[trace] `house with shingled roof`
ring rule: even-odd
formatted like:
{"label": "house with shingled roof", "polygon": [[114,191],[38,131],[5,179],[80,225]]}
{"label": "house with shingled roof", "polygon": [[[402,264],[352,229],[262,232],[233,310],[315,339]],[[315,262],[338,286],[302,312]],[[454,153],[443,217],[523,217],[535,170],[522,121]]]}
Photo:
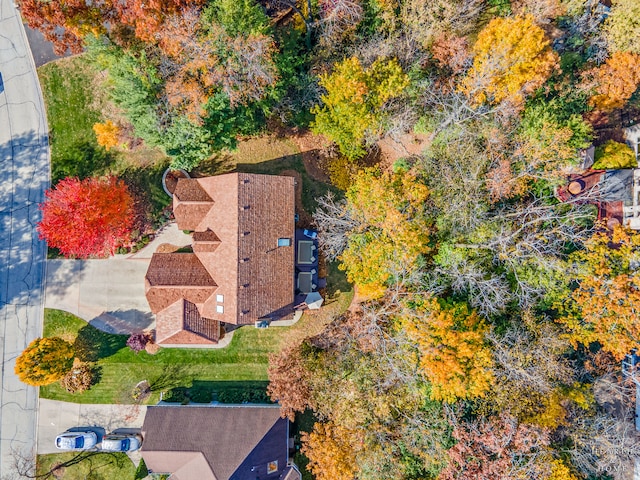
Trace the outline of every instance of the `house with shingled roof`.
{"label": "house with shingled roof", "polygon": [[142,428],[143,442],[141,452],[150,473],[171,474],[170,478],[177,480],[301,480],[300,472],[289,460],[289,420],[280,417],[280,408],[275,405],[221,405],[206,406],[161,405],[148,407]]}
{"label": "house with shingled roof", "polygon": [[192,232],[192,251],[167,251],[161,247],[153,254],[145,279],[145,292],[151,310],[156,316],[156,343],[167,346],[216,344],[221,334],[221,324],[248,325],[259,321],[283,319],[293,315],[294,293],[295,186],[293,177],[239,173],[230,173],[212,177],[179,179],[174,192],[173,209],[177,224],[180,229]]}

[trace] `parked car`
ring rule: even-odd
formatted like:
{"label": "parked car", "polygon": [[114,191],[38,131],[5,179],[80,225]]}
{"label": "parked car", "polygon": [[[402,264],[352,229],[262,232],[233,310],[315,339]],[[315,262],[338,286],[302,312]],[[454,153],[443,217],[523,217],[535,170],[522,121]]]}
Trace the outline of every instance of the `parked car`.
{"label": "parked car", "polygon": [[96,433],[92,431],[74,431],[72,432],[68,431],[56,436],[55,443],[56,447],[61,450],[84,450],[92,448],[98,443],[98,439]]}
{"label": "parked car", "polygon": [[108,434],[103,437],[101,445],[101,449],[105,451],[120,452],[125,452],[138,450],[141,445],[141,439],[139,435],[133,434]]}

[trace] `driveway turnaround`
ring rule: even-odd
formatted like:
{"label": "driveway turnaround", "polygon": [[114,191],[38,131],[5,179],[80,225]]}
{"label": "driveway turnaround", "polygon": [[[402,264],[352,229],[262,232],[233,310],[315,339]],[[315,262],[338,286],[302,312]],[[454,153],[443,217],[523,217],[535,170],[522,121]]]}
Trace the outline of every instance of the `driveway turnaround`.
{"label": "driveway turnaround", "polygon": [[33,339],[41,335],[43,291],[46,245],[38,239],[35,227],[40,217],[38,206],[49,183],[49,161],[48,130],[43,102],[34,63],[21,20],[12,0],[0,0],[0,72],[2,85],[0,92],[0,355],[2,360],[0,400],[0,478],[11,477],[13,470],[15,451],[23,455],[35,454],[36,432],[37,390],[20,382],[14,372],[15,359]]}

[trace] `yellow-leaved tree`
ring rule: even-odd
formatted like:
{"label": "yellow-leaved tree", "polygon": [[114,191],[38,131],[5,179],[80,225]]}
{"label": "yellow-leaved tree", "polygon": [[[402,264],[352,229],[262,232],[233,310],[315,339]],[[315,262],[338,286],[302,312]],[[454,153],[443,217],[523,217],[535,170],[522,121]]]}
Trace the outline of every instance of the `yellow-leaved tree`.
{"label": "yellow-leaved tree", "polygon": [[311,110],[316,116],[312,127],[314,132],[324,135],[337,144],[342,154],[352,160],[362,157],[366,152],[362,145],[367,136],[376,137],[380,132],[384,116],[380,109],[387,101],[401,94],[409,83],[409,79],[395,59],[387,60],[376,60],[370,67],[365,69],[356,57],[351,57],[337,64],[333,73],[320,75],[320,84],[327,92],[321,96],[322,106]]}
{"label": "yellow-leaved tree", "polygon": [[606,20],[605,25],[606,38],[613,49],[640,54],[640,3],[636,0],[613,0],[610,14]]}
{"label": "yellow-leaved tree", "polygon": [[401,320],[409,339],[415,343],[421,371],[431,385],[431,397],[436,400],[452,403],[459,399],[469,399],[483,396],[491,386],[493,361],[491,352],[485,337],[489,330],[483,319],[474,311],[470,311],[466,305],[461,303],[448,303],[434,299],[417,302],[405,312]]}
{"label": "yellow-leaved tree", "polygon": [[423,182],[410,172],[382,173],[375,169],[366,169],[355,176],[353,184],[346,194],[347,208],[356,219],[359,226],[348,234],[347,247],[340,257],[342,263],[340,268],[346,271],[349,281],[357,284],[362,295],[374,298],[380,297],[389,283],[394,278],[411,275],[418,266],[420,256],[431,251],[428,245],[431,226],[426,205],[429,193]]}
{"label": "yellow-leaved tree", "polygon": [[617,225],[610,236],[607,232],[598,232],[585,244],[585,249],[574,253],[571,258],[581,268],[577,278],[579,284],[567,301],[558,306],[563,314],[558,321],[567,329],[566,337],[574,344],[580,343],[587,345],[593,342],[598,342],[619,360],[633,348],[637,348],[640,340],[640,234]]}
{"label": "yellow-leaved tree", "polygon": [[309,460],[308,468],[314,475],[317,480],[353,480],[356,474],[355,455],[358,446],[353,443],[358,434],[330,421],[325,423],[316,422],[312,433],[303,433],[302,438],[303,445],[302,450]]}
{"label": "yellow-leaved tree", "polygon": [[61,379],[64,375],[70,371],[73,365],[74,355],[73,345],[58,337],[52,337],[48,338],[38,338],[32,341],[16,360],[15,371],[21,381],[30,385],[38,386],[47,385]]}
{"label": "yellow-leaved tree", "polygon": [[463,90],[477,103],[489,102],[493,104],[508,101],[516,105],[522,104],[526,95],[532,93],[546,81],[558,62],[558,56],[551,48],[543,30],[535,24],[532,16],[499,17],[492,20],[479,34],[473,49],[474,63],[463,83]]}

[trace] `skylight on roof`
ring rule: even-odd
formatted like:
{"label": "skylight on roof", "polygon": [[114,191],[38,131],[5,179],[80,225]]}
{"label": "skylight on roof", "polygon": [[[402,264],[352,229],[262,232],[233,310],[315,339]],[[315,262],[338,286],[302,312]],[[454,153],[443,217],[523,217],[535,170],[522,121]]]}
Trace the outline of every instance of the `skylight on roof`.
{"label": "skylight on roof", "polygon": [[279,238],[277,243],[278,247],[286,247],[291,245],[291,239],[289,238]]}
{"label": "skylight on roof", "polygon": [[217,305],[216,308],[216,312],[218,313],[222,313],[220,314],[224,313],[224,309],[223,305]]}

